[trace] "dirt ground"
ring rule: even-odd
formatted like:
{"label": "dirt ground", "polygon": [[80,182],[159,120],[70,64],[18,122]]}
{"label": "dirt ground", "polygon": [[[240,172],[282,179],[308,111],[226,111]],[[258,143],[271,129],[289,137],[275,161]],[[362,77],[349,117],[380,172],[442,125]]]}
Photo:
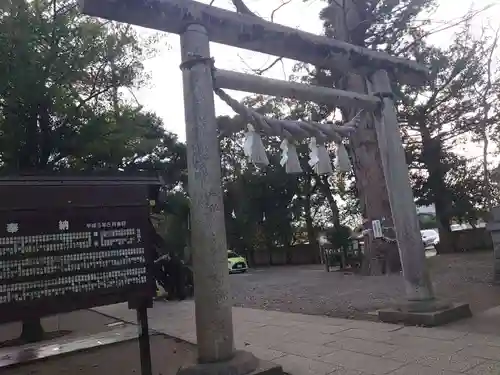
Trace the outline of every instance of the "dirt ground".
{"label": "dirt ground", "polygon": [[[134,340],[101,347],[83,352],[79,352],[62,356],[58,356],[26,365],[1,370],[2,375],[66,375],[70,374],[87,375],[109,375],[113,374],[126,375],[140,375],[141,372],[138,341]],[[196,349],[193,345],[159,335],[155,335],[150,338],[153,375],[172,375],[177,373],[178,369],[196,363]]]}
{"label": "dirt ground", "polygon": [[[244,307],[358,319],[374,319],[369,313],[381,308],[393,306],[406,299],[402,276],[398,274],[379,276],[363,276],[338,272],[325,272],[323,267],[319,265],[297,266],[275,267],[250,270],[247,274],[231,275],[231,288],[234,305]],[[456,302],[469,302],[474,314],[500,304],[500,285],[493,285],[493,252],[478,252],[476,253],[463,253],[435,256],[428,259],[429,268],[436,295],[444,299]]]}

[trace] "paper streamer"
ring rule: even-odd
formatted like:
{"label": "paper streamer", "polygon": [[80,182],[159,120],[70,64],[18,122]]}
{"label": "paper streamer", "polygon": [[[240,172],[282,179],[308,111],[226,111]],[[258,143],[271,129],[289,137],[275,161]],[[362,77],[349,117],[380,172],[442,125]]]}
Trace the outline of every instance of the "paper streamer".
{"label": "paper streamer", "polygon": [[260,166],[267,166],[269,163],[263,143],[261,138],[259,134],[255,131],[254,127],[250,123],[247,126],[248,131],[245,134],[245,139],[243,147],[245,156],[254,164]]}
{"label": "paper streamer", "polygon": [[281,166],[284,166],[287,173],[291,174],[296,173],[303,173],[300,163],[295,145],[284,138],[280,146],[282,153],[280,162]]}
{"label": "paper streamer", "polygon": [[324,145],[318,145],[315,137],[310,139],[309,147],[310,151],[309,156],[309,165],[312,167],[316,174],[320,175],[329,174],[333,174],[333,170],[331,162],[328,151]]}
{"label": "paper streamer", "polygon": [[342,172],[347,172],[351,171],[352,168],[348,153],[345,147],[342,143],[337,144],[336,161],[336,165],[339,171]]}

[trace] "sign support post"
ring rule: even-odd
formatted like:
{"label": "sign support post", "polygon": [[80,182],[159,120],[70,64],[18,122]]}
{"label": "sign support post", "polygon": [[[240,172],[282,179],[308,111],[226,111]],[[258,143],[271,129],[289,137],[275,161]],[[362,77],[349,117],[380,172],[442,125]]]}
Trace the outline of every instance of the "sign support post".
{"label": "sign support post", "polygon": [[150,300],[149,303],[145,302],[140,303],[136,310],[137,316],[139,336],[138,340],[139,340],[140,359],[141,367],[141,375],[152,375],[151,349],[150,348],[148,318],[147,310],[152,304]]}

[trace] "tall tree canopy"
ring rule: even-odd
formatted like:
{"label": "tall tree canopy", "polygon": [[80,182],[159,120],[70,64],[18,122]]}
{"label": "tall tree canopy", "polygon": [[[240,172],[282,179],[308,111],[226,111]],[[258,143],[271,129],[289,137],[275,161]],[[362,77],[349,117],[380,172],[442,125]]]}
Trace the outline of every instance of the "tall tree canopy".
{"label": "tall tree canopy", "polygon": [[[182,169],[183,149],[172,134],[166,133],[161,120],[152,113],[144,112],[141,107],[127,99],[127,92],[143,85],[146,78],[141,61],[152,52],[151,41],[141,39],[131,26],[103,22],[80,15],[73,0],[10,0],[0,5],[0,128],[2,135],[0,142],[0,167],[7,171],[76,169],[80,170],[129,168],[150,166],[159,167],[159,163],[172,162]],[[168,177],[178,180],[181,176],[175,174]]]}
{"label": "tall tree canopy", "polygon": [[408,159],[413,171],[415,192],[420,204],[435,204],[442,248],[452,252],[454,247],[450,240],[450,225],[453,219],[467,219],[473,223],[477,220],[480,209],[485,207],[485,196],[483,187],[480,164],[468,161],[466,156],[457,153],[457,147],[469,141],[470,135],[476,133],[479,127],[488,127],[498,122],[498,114],[490,117],[486,123],[482,121],[482,113],[480,109],[484,94],[478,87],[484,86],[486,76],[484,66],[488,51],[482,39],[475,38],[467,26],[463,30],[456,34],[455,39],[446,50],[422,44],[412,51],[416,58],[426,63],[433,71],[432,77],[426,85],[418,89],[407,87],[403,88],[403,99],[399,108],[400,120],[405,136]]}

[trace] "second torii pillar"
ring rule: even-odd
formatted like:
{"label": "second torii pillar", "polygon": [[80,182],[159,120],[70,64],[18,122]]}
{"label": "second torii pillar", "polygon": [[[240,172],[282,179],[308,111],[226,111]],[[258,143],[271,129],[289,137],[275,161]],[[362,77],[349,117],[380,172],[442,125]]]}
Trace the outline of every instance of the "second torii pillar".
{"label": "second torii pillar", "polygon": [[372,93],[381,97],[381,108],[375,116],[375,125],[383,169],[390,202],[393,219],[403,271],[407,302],[394,309],[380,310],[378,314],[380,320],[392,323],[403,323],[416,325],[435,326],[471,316],[470,306],[465,303],[450,303],[436,299],[434,295],[431,281],[428,273],[424,247],[422,241],[413,194],[409,179],[409,173],[401,138],[389,77],[386,71],[378,70],[371,75]]}
{"label": "second torii pillar", "polygon": [[217,127],[214,104],[212,70],[210,62],[209,40],[205,26],[191,23],[181,35],[181,47],[186,130],[188,178],[188,189],[191,205],[192,256],[194,269],[196,332],[198,348],[198,364],[181,370],[181,375],[218,374],[242,375],[252,373],[282,374],[282,367],[260,361],[250,353],[235,350],[233,334],[232,309],[227,262],[227,252],[224,211],[221,181],[221,170]]}

